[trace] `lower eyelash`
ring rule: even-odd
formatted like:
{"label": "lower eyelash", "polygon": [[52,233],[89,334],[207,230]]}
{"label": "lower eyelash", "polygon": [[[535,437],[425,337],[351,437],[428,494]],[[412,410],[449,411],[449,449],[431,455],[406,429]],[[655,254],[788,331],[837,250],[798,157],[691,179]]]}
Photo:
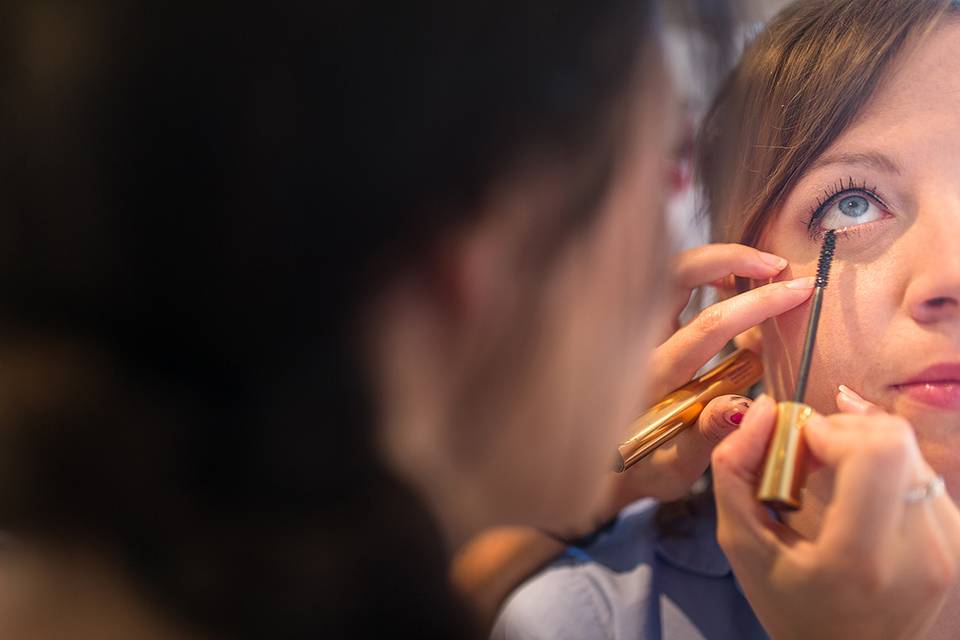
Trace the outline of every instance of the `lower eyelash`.
{"label": "lower eyelash", "polygon": [[[861,227],[865,226],[865,224],[861,224],[833,230],[838,239],[845,239],[855,235],[860,235],[862,231]],[[820,228],[819,226],[810,230],[810,237],[819,243],[823,238],[827,230]],[[867,226],[872,223],[866,223]]]}

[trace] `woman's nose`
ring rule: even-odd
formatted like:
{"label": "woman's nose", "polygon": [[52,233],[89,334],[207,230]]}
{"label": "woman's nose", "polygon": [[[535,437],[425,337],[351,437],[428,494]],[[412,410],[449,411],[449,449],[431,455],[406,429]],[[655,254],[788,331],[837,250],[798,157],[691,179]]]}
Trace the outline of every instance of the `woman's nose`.
{"label": "woman's nose", "polygon": [[925,324],[938,322],[960,317],[958,299],[957,295],[935,295],[921,301],[912,309],[913,316],[918,323]]}
{"label": "woman's nose", "polygon": [[918,256],[920,269],[908,286],[905,301],[912,316],[919,324],[927,324],[960,320],[960,234],[950,234],[936,239],[930,239]]}

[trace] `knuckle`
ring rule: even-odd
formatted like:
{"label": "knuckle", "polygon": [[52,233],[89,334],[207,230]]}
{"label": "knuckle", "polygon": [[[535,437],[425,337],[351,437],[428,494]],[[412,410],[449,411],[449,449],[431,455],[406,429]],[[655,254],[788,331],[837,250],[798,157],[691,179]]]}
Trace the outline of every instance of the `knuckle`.
{"label": "knuckle", "polygon": [[724,552],[730,556],[737,557],[740,552],[742,546],[738,541],[737,536],[733,534],[729,528],[724,526],[719,526],[717,532],[717,540],[719,545]]}
{"label": "knuckle", "polygon": [[729,262],[735,261],[745,255],[745,250],[750,250],[742,245],[734,243],[722,243],[717,245],[718,254],[725,260]]}
{"label": "knuckle", "polygon": [[778,292],[776,288],[769,285],[764,285],[753,290],[753,294],[758,304],[763,303],[770,302],[771,300]]}
{"label": "knuckle", "polygon": [[808,584],[829,583],[840,579],[849,581],[849,575],[844,575],[844,559],[834,559],[833,554],[825,552],[815,556],[808,556],[799,560],[794,570],[798,581]]}
{"label": "knuckle", "polygon": [[887,439],[881,440],[868,446],[867,453],[872,459],[875,465],[879,468],[884,469],[891,473],[899,473],[907,467],[909,457],[907,449],[898,442]]}
{"label": "knuckle", "polygon": [[881,562],[873,561],[868,561],[864,562],[859,562],[854,565],[856,579],[859,584],[862,591],[869,595],[878,595],[884,593],[890,589],[893,583],[894,577],[892,567],[888,566]]}
{"label": "knuckle", "polygon": [[808,573],[817,580],[826,583],[846,582],[866,596],[878,596],[888,591],[894,585],[895,573],[893,565],[864,549],[847,548],[842,549],[824,550],[819,556],[811,560]]}
{"label": "knuckle", "polygon": [[946,553],[936,553],[931,557],[923,576],[920,587],[928,597],[941,595],[953,586],[957,579],[958,567],[955,559]]}
{"label": "knuckle", "polygon": [[713,451],[711,455],[711,465],[715,470],[719,469],[723,470],[731,468],[733,465],[733,458],[729,450],[729,447],[721,443]]}
{"label": "knuckle", "polygon": [[911,425],[903,418],[896,416],[884,416],[884,420],[886,424],[886,429],[897,438],[903,440],[905,444],[910,441],[913,437]]}
{"label": "knuckle", "polygon": [[725,315],[720,305],[714,305],[704,310],[697,316],[696,323],[697,330],[703,334],[711,334],[721,327],[723,323]]}
{"label": "knuckle", "polygon": [[730,428],[723,415],[720,411],[715,410],[710,412],[708,416],[701,416],[700,427],[700,431],[705,441],[711,445],[718,445],[730,432]]}
{"label": "knuckle", "polygon": [[870,455],[879,461],[894,468],[900,468],[908,462],[913,442],[912,431],[908,423],[902,420],[893,418],[887,418],[883,429],[871,431],[866,444],[866,448]]}
{"label": "knuckle", "polygon": [[944,554],[944,560],[938,565],[940,570],[939,575],[940,581],[939,585],[945,590],[950,588],[955,584],[960,576],[960,568],[957,563],[956,559],[948,554]]}

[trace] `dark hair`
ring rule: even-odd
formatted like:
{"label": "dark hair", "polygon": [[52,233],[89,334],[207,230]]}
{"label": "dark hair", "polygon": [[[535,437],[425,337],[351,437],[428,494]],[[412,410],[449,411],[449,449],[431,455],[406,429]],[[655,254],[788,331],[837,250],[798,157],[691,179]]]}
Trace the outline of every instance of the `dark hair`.
{"label": "dark hair", "polygon": [[360,307],[387,278],[448,230],[470,221],[493,183],[538,157],[573,169],[564,211],[544,212],[544,253],[590,216],[606,188],[626,111],[620,108],[654,17],[652,2],[632,0],[577,2],[409,2],[380,7],[365,2],[255,4],[99,2],[25,0],[0,8],[0,203],[0,406],[0,522],[15,532],[105,549],[169,611],[192,625],[236,637],[361,637],[389,625],[437,638],[461,635],[462,614],[446,590],[440,539],[424,507],[378,460],[371,441],[376,421],[353,335]]}

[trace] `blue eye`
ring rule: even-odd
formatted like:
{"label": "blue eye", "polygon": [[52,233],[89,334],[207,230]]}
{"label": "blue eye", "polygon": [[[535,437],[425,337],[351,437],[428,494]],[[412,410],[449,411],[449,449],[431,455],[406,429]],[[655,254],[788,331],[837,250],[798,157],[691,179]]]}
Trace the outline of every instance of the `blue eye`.
{"label": "blue eye", "polygon": [[815,217],[820,229],[827,230],[855,226],[881,219],[884,214],[884,209],[874,199],[867,195],[854,193],[833,198],[825,204]]}
{"label": "blue eye", "polygon": [[869,208],[869,203],[864,197],[855,195],[846,197],[839,201],[836,208],[845,215],[852,218],[858,218],[866,214]]}

